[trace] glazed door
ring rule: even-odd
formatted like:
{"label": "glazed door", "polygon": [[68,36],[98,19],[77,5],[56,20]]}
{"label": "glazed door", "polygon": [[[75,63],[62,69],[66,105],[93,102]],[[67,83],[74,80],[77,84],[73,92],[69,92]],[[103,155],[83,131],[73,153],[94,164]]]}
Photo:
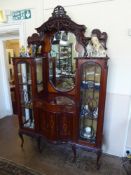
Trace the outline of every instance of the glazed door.
{"label": "glazed door", "polygon": [[32,71],[30,63],[26,62],[19,62],[16,64],[17,74],[17,79],[16,77],[17,85],[17,90],[16,90],[18,102],[18,111],[20,122],[20,126],[23,128],[34,129],[34,115],[33,111],[32,94],[32,78],[31,73]]}
{"label": "glazed door", "polygon": [[88,61],[87,61],[81,65],[80,84],[80,127],[79,139],[82,141],[84,141],[86,143],[97,145],[97,143],[99,132],[97,131],[101,131],[98,129],[103,126],[101,124],[103,115],[102,117],[101,113],[99,106],[100,108],[100,93],[102,86],[101,82],[102,83],[101,79],[102,75],[102,68],[100,64],[94,62]]}

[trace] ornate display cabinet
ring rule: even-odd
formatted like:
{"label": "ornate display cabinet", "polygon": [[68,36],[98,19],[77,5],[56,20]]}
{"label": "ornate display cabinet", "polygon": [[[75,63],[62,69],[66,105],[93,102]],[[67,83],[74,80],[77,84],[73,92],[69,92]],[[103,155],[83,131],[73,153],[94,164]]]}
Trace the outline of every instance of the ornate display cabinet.
{"label": "ornate display cabinet", "polygon": [[[103,126],[106,91],[107,65],[108,57],[105,55],[106,51],[107,34],[97,29],[93,29],[91,37],[85,37],[84,34],[87,28],[83,25],[79,25],[72,21],[69,16],[67,16],[63,7],[57,6],[54,10],[51,17],[46,22],[36,29],[38,33],[33,34],[31,37],[28,37],[28,48],[33,48],[33,50],[28,57],[14,58],[15,80],[17,89],[16,93],[17,97],[19,122],[20,125],[19,134],[22,140],[22,147],[23,145],[23,133],[38,138],[39,148],[41,138],[44,138],[53,143],[71,143],[75,161],[76,156],[76,148],[81,147],[97,153],[97,166],[99,169],[99,159],[102,152],[101,148],[102,144]],[[65,60],[59,65],[58,55]],[[57,45],[62,44],[62,48],[53,45]],[[67,68],[64,68],[64,64],[68,64]],[[63,70],[61,69],[63,65]]]}

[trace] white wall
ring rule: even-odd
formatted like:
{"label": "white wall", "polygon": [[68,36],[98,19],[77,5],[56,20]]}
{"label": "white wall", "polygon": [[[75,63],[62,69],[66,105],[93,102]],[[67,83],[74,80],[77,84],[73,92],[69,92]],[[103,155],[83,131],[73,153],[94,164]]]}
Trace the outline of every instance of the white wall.
{"label": "white wall", "polygon": [[31,9],[31,19],[24,20],[24,24],[26,29],[24,35],[25,33],[26,38],[33,33],[36,32],[35,28],[40,26],[43,23],[44,19],[43,9],[44,7],[44,1],[42,0],[21,0],[23,1],[19,0],[12,0],[14,1],[8,0],[3,0],[5,1],[0,1],[0,7],[1,9],[10,10],[14,10],[12,11],[26,9]]}
{"label": "white wall", "polygon": [[[0,24],[0,34],[3,30],[3,32],[9,32],[13,30],[18,30],[19,32],[20,45],[22,45],[26,43],[27,37],[28,36],[32,34],[34,32],[36,32],[35,27],[38,27],[43,21],[43,1],[41,0],[36,1],[38,2],[31,0],[27,1],[25,0],[21,1],[15,0],[13,2],[9,0],[4,0],[6,1],[0,1],[0,8],[4,10],[12,10],[31,9],[31,13],[32,17],[31,19],[19,21],[15,21],[11,23],[6,24]],[[0,38],[0,76],[1,87],[0,90],[0,99],[3,99],[1,100],[0,101],[0,118],[4,117],[4,116],[12,114],[11,104],[11,100],[10,96],[9,87],[6,68],[4,57],[4,48],[3,41],[6,39],[4,38]]]}
{"label": "white wall", "polygon": [[[50,0],[46,1],[44,6],[45,10],[44,14],[44,18],[48,19],[48,18],[51,14],[53,9],[56,5],[61,3],[66,5],[65,9],[70,17],[78,23],[86,25],[87,29],[87,33],[90,33],[91,29],[98,28],[108,33],[108,44],[107,42],[108,50],[108,55],[111,59],[110,60],[108,83],[108,92],[114,93],[125,94],[131,94],[131,81],[129,81],[126,75],[130,73],[130,63],[131,65],[130,53],[131,37],[128,36],[128,28],[131,27],[130,17],[131,13],[130,8],[131,8],[131,4],[130,0],[116,0],[101,2],[100,0],[69,0],[71,1],[63,0]],[[77,2],[83,2],[83,5],[77,6]],[[94,3],[92,2],[97,2],[98,1],[98,3]]]}
{"label": "white wall", "polygon": [[1,84],[0,91],[0,100],[1,98],[0,103],[0,118],[4,117],[4,116],[12,114],[12,109],[10,109],[10,104],[11,102],[8,93],[9,95],[9,86],[8,81],[5,81],[5,77],[7,80],[8,75],[7,77],[7,72],[5,68],[5,63],[3,59],[1,58],[3,58],[5,53],[4,52],[4,47],[3,40],[0,39],[0,59],[1,57],[0,62],[0,76],[1,74],[0,79]]}
{"label": "white wall", "polygon": [[34,27],[38,27],[46,20],[51,16],[54,7],[58,5],[65,6],[67,13],[72,19],[80,24],[83,24],[87,26],[87,35],[93,28],[98,28],[102,31],[107,32],[108,36],[108,41],[107,45],[108,49],[108,56],[110,57],[109,66],[108,80],[107,85],[107,93],[105,113],[104,132],[104,142],[103,146],[104,152],[115,155],[122,156],[124,149],[126,146],[127,131],[129,118],[129,105],[131,102],[131,83],[130,79],[131,71],[130,64],[131,66],[131,36],[128,36],[128,29],[131,28],[131,23],[130,19],[131,13],[131,0],[69,0],[38,0],[37,1],[33,0],[24,1],[13,0],[13,4],[11,0],[5,0],[2,2],[0,2],[0,7],[7,9],[8,6],[11,9],[15,9],[32,8],[33,14],[32,19],[25,22],[26,36],[30,35],[34,31]]}

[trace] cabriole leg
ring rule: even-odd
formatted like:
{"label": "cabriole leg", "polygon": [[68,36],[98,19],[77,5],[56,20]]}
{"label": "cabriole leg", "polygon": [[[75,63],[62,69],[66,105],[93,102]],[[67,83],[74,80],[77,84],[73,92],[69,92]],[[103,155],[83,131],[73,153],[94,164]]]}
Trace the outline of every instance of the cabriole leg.
{"label": "cabriole leg", "polygon": [[97,169],[101,168],[100,167],[100,161],[99,163],[102,153],[101,149],[100,151],[97,152]]}
{"label": "cabriole leg", "polygon": [[38,137],[37,140],[38,148],[40,153],[42,151],[41,144],[41,137]]}
{"label": "cabriole leg", "polygon": [[21,146],[23,149],[24,140],[23,135],[20,131],[19,133],[19,136],[21,140]]}
{"label": "cabriole leg", "polygon": [[76,145],[74,144],[72,144],[72,150],[74,155],[73,160],[74,163],[76,160]]}

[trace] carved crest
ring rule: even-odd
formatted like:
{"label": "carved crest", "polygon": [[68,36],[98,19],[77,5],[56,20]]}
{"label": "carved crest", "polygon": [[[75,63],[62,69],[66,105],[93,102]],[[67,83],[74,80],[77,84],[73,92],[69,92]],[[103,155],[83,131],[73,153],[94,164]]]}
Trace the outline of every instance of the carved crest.
{"label": "carved crest", "polygon": [[33,44],[39,45],[42,44],[42,39],[39,35],[38,33],[33,33],[31,37],[30,35],[27,39],[27,41],[28,45]]}
{"label": "carved crest", "polygon": [[85,37],[84,34],[86,30],[86,29],[85,25],[80,25],[71,20],[69,16],[65,14],[67,13],[66,12],[62,6],[57,6],[54,10],[52,14],[52,18],[51,16],[45,23],[43,23],[40,27],[36,28],[37,32],[41,34],[39,35],[43,37],[45,33],[49,33],[52,32],[54,33],[60,31],[67,31],[73,33],[76,37],[77,41],[85,48],[88,42],[88,38]]}
{"label": "carved crest", "polygon": [[68,18],[70,17],[66,15],[66,12],[62,6],[57,6],[54,10],[52,14],[53,19],[54,18],[57,17],[55,18],[60,17],[64,18]]}

